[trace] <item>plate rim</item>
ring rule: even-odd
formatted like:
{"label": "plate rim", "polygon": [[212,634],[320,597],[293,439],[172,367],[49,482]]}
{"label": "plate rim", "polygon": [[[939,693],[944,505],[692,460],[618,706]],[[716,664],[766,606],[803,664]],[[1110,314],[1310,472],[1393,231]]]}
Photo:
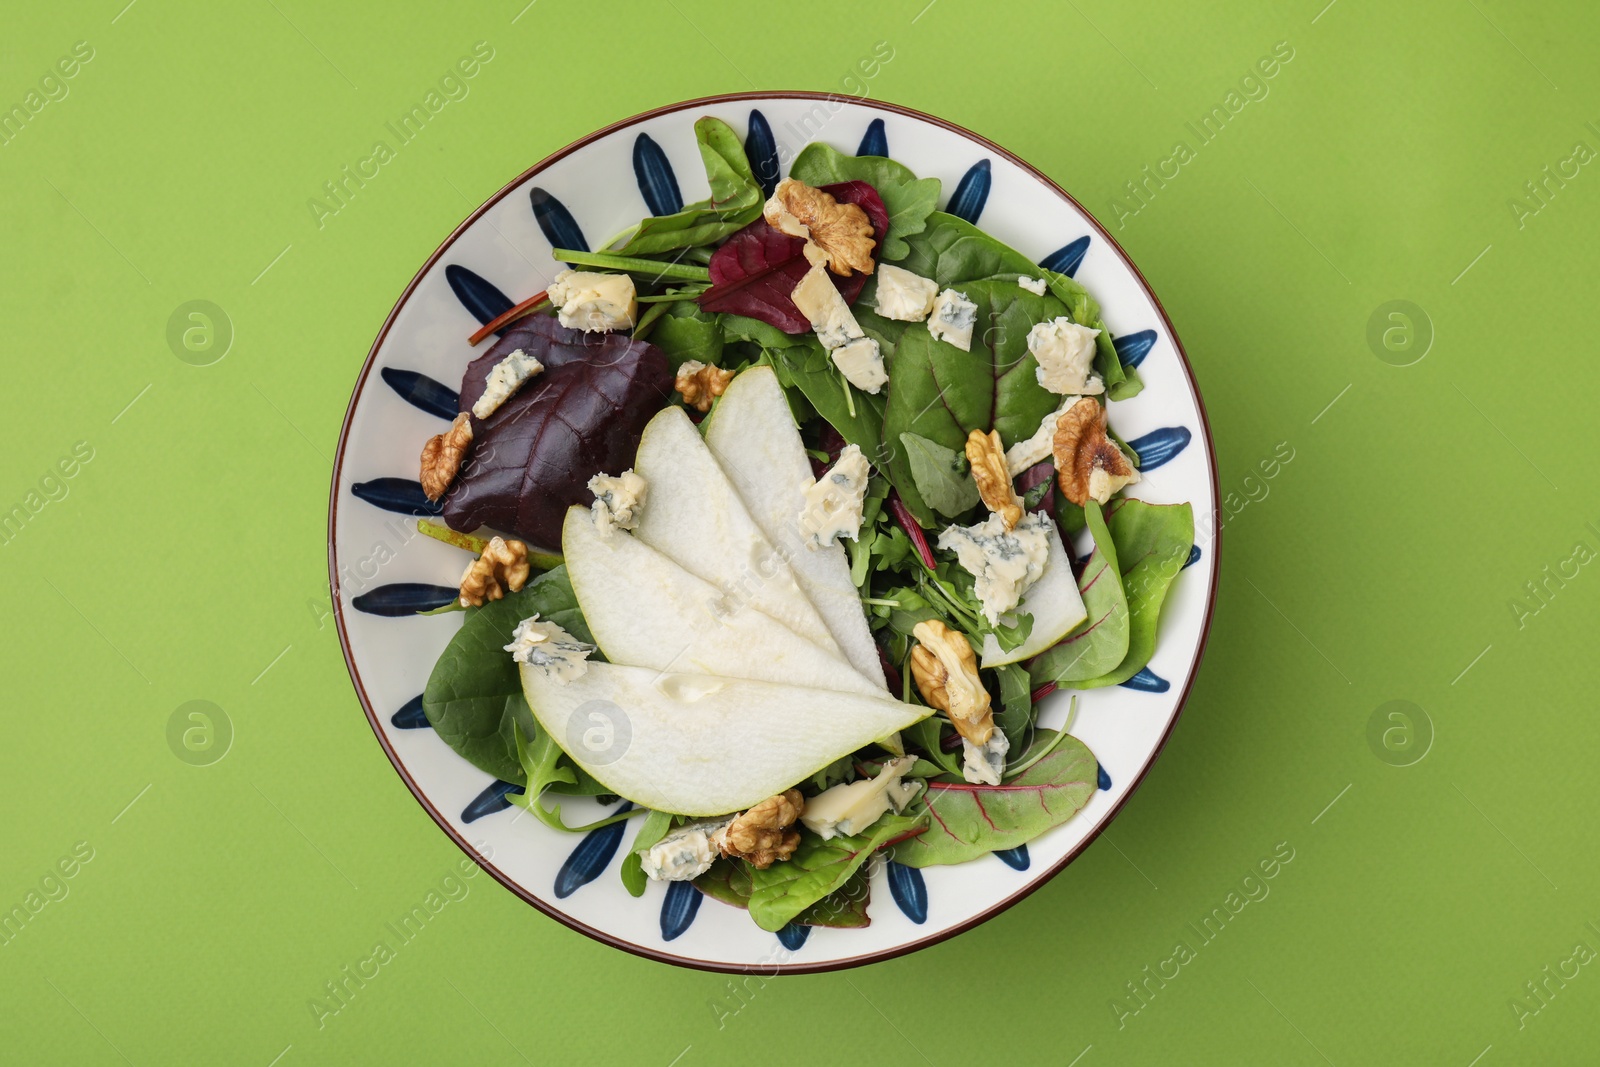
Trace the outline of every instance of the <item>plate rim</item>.
{"label": "plate rim", "polygon": [[649,960],[712,973],[780,975],[826,973],[894,959],[938,944],[973,929],[1021,902],[1053,879],[1099,838],[1138,790],[1163,753],[1188,702],[1204,656],[1215,614],[1220,576],[1221,527],[1214,526],[1209,548],[1211,578],[1201,630],[1188,675],[1169,721],[1146,762],[1118,800],[1084,839],[1046,870],[994,904],[944,930],[885,949],[825,961],[738,964],[700,959],[641,945],[592,926],[545,902],[504,873],[459,833],[419,787],[385,735],[355,663],[343,615],[335,542],[342,471],[353,417],[379,353],[395,321],[425,276],[472,225],[518,187],[556,162],[602,138],[655,117],[700,107],[745,101],[808,100],[854,104],[925,122],[968,138],[1021,169],[1078,210],[1098,238],[1106,242],[1133,274],[1164,325],[1196,403],[1214,502],[1221,498],[1214,444],[1203,396],[1180,338],[1158,295],[1130,256],[1086,207],[1045,173],[997,143],[954,122],[901,104],[845,94],[799,90],[759,90],[701,96],[653,108],[608,124],[543,157],[501,187],[450,232],[420,266],[384,320],[355,381],[339,433],[330,483],[327,546],[331,605],[346,669],[370,727],[392,766],[414,798],[452,842],[502,886],[546,916],[602,944]]}

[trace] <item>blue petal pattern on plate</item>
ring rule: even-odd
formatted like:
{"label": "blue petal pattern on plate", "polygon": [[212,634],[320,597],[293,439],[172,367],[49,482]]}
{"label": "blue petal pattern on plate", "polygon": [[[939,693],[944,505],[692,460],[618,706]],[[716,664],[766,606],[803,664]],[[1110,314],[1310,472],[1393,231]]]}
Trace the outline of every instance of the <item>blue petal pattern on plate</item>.
{"label": "blue petal pattern on plate", "polygon": [[439,515],[442,511],[442,503],[429,500],[418,481],[392,477],[385,477],[350,485],[354,496],[384,510],[408,515],[425,516]]}
{"label": "blue petal pattern on plate", "polygon": [[445,271],[447,281],[460,302],[481,324],[486,324],[513,307],[515,303],[491,283],[468,268],[455,264],[448,264]]}
{"label": "blue petal pattern on plate", "polygon": [[1155,674],[1147,667],[1142,669],[1130,678],[1119,684],[1123,687],[1132,690],[1156,694],[1165,693],[1170,689],[1170,682]]}
{"label": "blue petal pattern on plate", "polygon": [[1146,358],[1158,337],[1153,328],[1113,339],[1113,343],[1121,362],[1128,367],[1137,367]]}
{"label": "blue petal pattern on plate", "polygon": [[752,109],[749,116],[747,136],[744,147],[754,175],[764,194],[770,198],[779,179],[780,169],[775,140],[768,121],[759,110]]}
{"label": "blue petal pattern on plate", "polygon": [[1026,844],[1010,849],[996,851],[994,854],[1009,866],[1018,871],[1026,871],[1030,865],[1031,859]]}
{"label": "blue petal pattern on plate", "polygon": [[389,617],[407,616],[441,607],[453,601],[459,594],[458,588],[422,583],[395,583],[377,587],[366,593],[353,597],[351,605],[364,613]]}
{"label": "blue petal pattern on plate", "polygon": [[633,151],[633,166],[640,191],[651,214],[657,216],[674,214],[683,208],[683,200],[673,169],[663,150],[647,133],[639,133]]}
{"label": "blue petal pattern on plate", "polygon": [[920,869],[890,861],[887,865],[887,874],[891,895],[902,912],[914,923],[921,924],[927,920],[928,898],[924,877]]}
{"label": "blue petal pattern on plate", "polygon": [[1097,774],[1097,788],[1103,791],[1108,791],[1112,785],[1112,781],[1105,769],[1103,765],[1098,767]]}
{"label": "blue petal pattern on plate", "polygon": [[[590,251],[580,227],[568,209],[556,198],[546,190],[536,187],[530,191],[530,200],[537,223],[552,247],[583,251]],[[576,268],[575,263],[567,265]]]}
{"label": "blue petal pattern on plate", "polygon": [[416,372],[386,367],[380,372],[383,379],[404,400],[423,411],[448,420],[453,420],[459,412],[459,397],[456,391],[433,379]]}
{"label": "blue petal pattern on plate", "polygon": [[1191,550],[1183,566],[1185,568],[1191,566],[1201,558],[1202,552],[1198,544],[1191,545]]}
{"label": "blue petal pattern on plate", "polygon": [[792,952],[797,951],[805,944],[811,933],[812,927],[791,922],[778,931],[777,936],[781,944],[788,950]]}
{"label": "blue petal pattern on plate", "polygon": [[461,814],[461,822],[470,823],[482,817],[504,810],[512,806],[512,801],[508,798],[508,794],[523,794],[525,790],[524,786],[502,780],[496,780],[471,801]]}
{"label": "blue petal pattern on plate", "polygon": [[885,123],[882,118],[875,118],[869,125],[856,151],[856,156],[867,156],[888,157],[888,150]]}
{"label": "blue petal pattern on plate", "polygon": [[[565,898],[600,875],[606,868],[615,854],[623,836],[626,825],[624,820],[589,832],[568,857],[556,875],[553,891],[557,898]],[[634,805],[626,801],[618,812],[630,810]]]}
{"label": "blue petal pattern on plate", "polygon": [[985,206],[991,183],[991,167],[989,159],[983,159],[971,167],[961,179],[946,208],[947,212],[958,216],[975,225]]}
{"label": "blue petal pattern on plate", "polygon": [[1165,427],[1128,442],[1140,458],[1140,471],[1145,472],[1156,469],[1173,459],[1185,448],[1192,438],[1191,432],[1186,427]]}
{"label": "blue petal pattern on plate", "polygon": [[431,727],[423,708],[423,694],[419,694],[406,703],[391,716],[391,724],[395,727],[401,729],[415,729]]}
{"label": "blue petal pattern on plate", "polygon": [[1072,277],[1081,265],[1092,239],[1086,235],[1073,241],[1045,257],[1040,263],[1042,267]]}
{"label": "blue petal pattern on plate", "polygon": [[689,881],[674,881],[669,884],[660,915],[660,927],[664,941],[672,941],[686,931],[692,923],[700,907],[704,894]]}

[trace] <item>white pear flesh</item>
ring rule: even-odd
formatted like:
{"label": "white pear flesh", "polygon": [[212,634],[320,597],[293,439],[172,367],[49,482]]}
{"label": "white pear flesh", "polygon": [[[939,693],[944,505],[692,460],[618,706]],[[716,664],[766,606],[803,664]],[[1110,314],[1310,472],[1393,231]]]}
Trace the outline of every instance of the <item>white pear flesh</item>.
{"label": "white pear flesh", "polygon": [[816,481],[790,408],[773,369],[763,366],[746,370],[733,379],[703,426],[704,440],[770,543],[786,556],[797,581],[848,660],[862,674],[884,685],[882,664],[850,571],[849,559],[842,543],[815,549],[805,547],[798,520],[805,507],[805,490]]}
{"label": "white pear flesh", "polygon": [[649,668],[592,662],[583,676],[563,684],[534,669],[522,667],[523,690],[540,726],[587,772],[618,795],[650,809],[688,816],[713,816],[743,810],[800,782],[842,756],[925,717],[931,709],[882,697],[871,697],[765,682],[690,674],[665,674]]}
{"label": "white pear flesh", "polygon": [[1057,528],[1052,522],[1048,527],[1049,551],[1044,572],[1036,582],[1026,590],[1018,606],[1011,614],[1027,612],[1033,616],[1033,626],[1028,638],[1016,648],[1003,652],[993,634],[985,634],[981,660],[982,668],[996,667],[1029,658],[1056,644],[1088,617],[1068,557]]}
{"label": "white pear flesh", "polygon": [[584,617],[599,647],[612,662],[672,672],[729,676],[885,697],[884,688],[861,676],[837,653],[812,643],[764,613],[734,602],[721,589],[692,575],[669,557],[621,530],[601,535],[588,508],[572,507],[564,522],[562,544],[567,572]]}
{"label": "white pear flesh", "polygon": [[683,410],[674,406],[664,409],[644,428],[633,469],[649,482],[648,498],[635,532],[639,539],[664,553],[694,575],[723,589],[731,598],[763,612],[822,647],[835,651],[839,647],[812,603],[804,596],[784,556],[767,540],[730,481]]}

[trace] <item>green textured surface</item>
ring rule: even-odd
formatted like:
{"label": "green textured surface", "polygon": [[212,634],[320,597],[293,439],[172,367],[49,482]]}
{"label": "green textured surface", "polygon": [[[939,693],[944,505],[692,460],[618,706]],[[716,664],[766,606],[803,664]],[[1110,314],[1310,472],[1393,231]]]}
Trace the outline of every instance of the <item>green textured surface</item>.
{"label": "green textured surface", "polygon": [[[640,1065],[805,1062],[851,1054],[903,1063],[1572,1063],[1593,1058],[1600,984],[1573,945],[1600,946],[1600,870],[1584,785],[1600,757],[1591,713],[1600,580],[1578,563],[1600,550],[1600,489],[1592,422],[1600,180],[1587,165],[1533,202],[1523,186],[1600,139],[1600,27],[1585,5],[1305,3],[998,5],[952,0],[817,5],[780,36],[756,5],[469,2],[434,10],[274,1],[236,6],[113,1],[11,7],[0,46],[0,107],[18,103],[79,40],[94,56],[0,151],[6,449],[0,509],[22,504],[78,441],[94,453],[0,549],[10,697],[0,785],[8,826],[0,869],[0,910],[22,904],[78,841],[94,854],[0,949],[0,1046],[15,1063],[623,1062]],[[981,928],[912,957],[842,974],[746,983],[643,961],[584,940],[480,876],[335,1016],[318,1021],[307,1005],[462,858],[403,788],[360,715],[326,611],[324,534],[331,455],[354,376],[392,300],[441,238],[479,201],[546,152],[636,111],[695,95],[756,88],[861,89],[849,72],[882,39],[895,53],[865,90],[977,129],[1049,172],[1111,227],[1166,303],[1205,391],[1225,494],[1235,494],[1209,655],[1167,752],[1107,836],[1034,897]],[[495,50],[470,88],[320,230],[305,203],[478,40]],[[168,350],[167,317],[194,298],[222,306],[237,335],[220,363],[191,367]],[[1426,359],[1396,368],[1368,348],[1368,317],[1391,299],[1419,304],[1437,333]],[[191,767],[168,749],[168,717],[191,699],[219,704],[235,730],[225,759]],[[1438,734],[1421,762],[1393,767],[1368,743],[1368,718],[1391,699],[1420,704]],[[1187,130],[1281,41],[1294,56],[1209,144]],[[1295,857],[1208,945],[1190,930],[1283,841]],[[1112,200],[1182,139],[1194,156],[1141,206]],[[1182,938],[1196,954],[1140,1005],[1126,990]],[[1268,482],[1250,474],[1283,441],[1295,456]]]}

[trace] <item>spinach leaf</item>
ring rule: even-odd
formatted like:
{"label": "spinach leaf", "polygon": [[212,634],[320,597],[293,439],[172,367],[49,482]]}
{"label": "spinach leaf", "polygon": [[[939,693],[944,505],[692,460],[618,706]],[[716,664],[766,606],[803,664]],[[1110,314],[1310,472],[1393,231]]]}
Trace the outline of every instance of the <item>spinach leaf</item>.
{"label": "spinach leaf", "polygon": [[1153,653],[1161,610],[1174,577],[1181,571],[1193,543],[1193,520],[1191,504],[1156,505],[1125,498],[1111,515],[1108,523],[1123,573],[1128,605],[1129,637],[1127,652],[1119,665],[1104,674],[1076,683],[1075,688],[1092,688],[1120,684],[1147,665]]}
{"label": "spinach leaf", "polygon": [[696,136],[710,187],[710,198],[690,204],[673,215],[652,217],[644,220],[630,239],[615,254],[629,256],[653,255],[680,249],[711,244],[745,227],[760,217],[764,199],[738,135],[724,121],[707,116],[695,122]]}
{"label": "spinach leaf", "polygon": [[998,786],[973,785],[964,782],[930,781],[919,805],[931,818],[928,831],[894,846],[893,859],[908,866],[921,867],[964,862],[989,852],[1016,847],[1068,820],[1086,804],[1097,788],[1097,761],[1084,744],[1071,736],[1059,740],[1053,731],[1040,731],[1036,745],[1060,741],[1056,748],[1013,779]]}
{"label": "spinach leaf", "polygon": [[563,567],[558,567],[535,578],[521,590],[469,612],[463,624],[437,661],[423,694],[423,711],[439,736],[453,750],[481,770],[503,780],[524,784],[525,776],[517,755],[515,733],[518,722],[526,731],[537,728],[523,696],[517,665],[503,648],[519,621],[536,613],[558,624],[584,642],[593,642]]}
{"label": "spinach leaf", "polygon": [[[867,909],[870,899],[870,881],[863,870],[858,870],[838,890],[807,908],[791,920],[801,925],[843,928],[856,928],[870,925]],[[695,886],[711,898],[747,910],[752,890],[752,869],[745,863],[724,859],[717,861],[707,872],[695,880]]]}
{"label": "spinach leaf", "polygon": [[912,478],[922,499],[935,511],[947,517],[954,518],[973,508],[979,501],[980,495],[964,453],[907,431],[899,436],[905,450]]}
{"label": "spinach leaf", "polygon": [[666,309],[657,319],[650,341],[665,354],[674,372],[687,360],[696,360],[710,364],[720,364],[724,345],[724,336],[717,315],[704,312],[691,298],[660,305]]}
{"label": "spinach leaf", "polygon": [[889,814],[881,818],[860,835],[838,836],[825,841],[809,833],[803,834],[800,846],[789,860],[777,862],[764,870],[751,870],[751,891],[748,904],[751,917],[762,930],[776,931],[818,902],[841,889],[879,847],[893,839],[916,830],[923,825],[924,816],[900,816]]}
{"label": "spinach leaf", "polygon": [[1087,614],[1086,619],[1065,638],[1035,658],[1029,666],[1033,684],[1077,682],[1106,674],[1123,662],[1129,648],[1130,620],[1119,564],[1119,550],[1114,537],[1109,533],[1099,504],[1091,499],[1082,511],[1094,538],[1095,548],[1078,583]]}
{"label": "spinach leaf", "polygon": [[901,436],[908,432],[954,450],[963,450],[969,430],[998,430],[1005,448],[1034,434],[1044,416],[1055,410],[1061,398],[1041,387],[1036,378],[1037,361],[1027,349],[1026,338],[1032,324],[1062,315],[1064,306],[1055,297],[1035,295],[1010,281],[990,279],[963,283],[960,290],[977,305],[977,318],[970,353],[932,337],[925,324],[912,324],[903,334],[891,365],[883,432],[889,476],[912,515],[924,526],[934,525],[932,510],[918,489]]}
{"label": "spinach leaf", "polygon": [[789,380],[823,418],[850,444],[857,444],[871,461],[881,466],[885,399],[882,394],[867,394],[850,385],[837,370],[827,352],[812,334],[798,338],[802,343],[767,349],[766,356],[779,371],[780,378]]}
{"label": "spinach leaf", "polygon": [[1010,747],[1009,752],[1021,753],[1034,723],[1032,688],[1028,671],[1021,664],[1013,663],[994,668],[1000,686],[1000,705],[994,717],[996,726],[1005,734]]}
{"label": "spinach leaf", "polygon": [[871,184],[882,199],[889,216],[888,232],[881,242],[877,257],[881,261],[899,261],[911,251],[905,238],[923,232],[928,217],[935,209],[941,188],[940,180],[933,178],[919,179],[905,166],[885,157],[845,156],[822,142],[813,142],[800,152],[790,169],[790,176],[809,185],[820,186],[858,180]]}
{"label": "spinach leaf", "polygon": [[668,813],[651,810],[639,828],[629,852],[625,854],[621,862],[619,873],[624,886],[633,897],[640,897],[644,892],[648,879],[642,868],[641,855],[661,841],[672,828],[673,816]]}
{"label": "spinach leaf", "polygon": [[960,778],[962,767],[961,754],[945,752],[942,746],[943,729],[948,721],[937,715],[931,715],[902,730],[903,737],[922,749],[927,758],[944,773]]}
{"label": "spinach leaf", "polygon": [[1128,400],[1142,391],[1143,385],[1136,368],[1124,366],[1115,349],[1112,336],[1102,319],[1099,305],[1081,284],[1069,276],[1040,268],[1050,290],[1068,306],[1070,316],[1076,324],[1099,330],[1095,342],[1096,346],[1095,369],[1104,382],[1108,400]]}

